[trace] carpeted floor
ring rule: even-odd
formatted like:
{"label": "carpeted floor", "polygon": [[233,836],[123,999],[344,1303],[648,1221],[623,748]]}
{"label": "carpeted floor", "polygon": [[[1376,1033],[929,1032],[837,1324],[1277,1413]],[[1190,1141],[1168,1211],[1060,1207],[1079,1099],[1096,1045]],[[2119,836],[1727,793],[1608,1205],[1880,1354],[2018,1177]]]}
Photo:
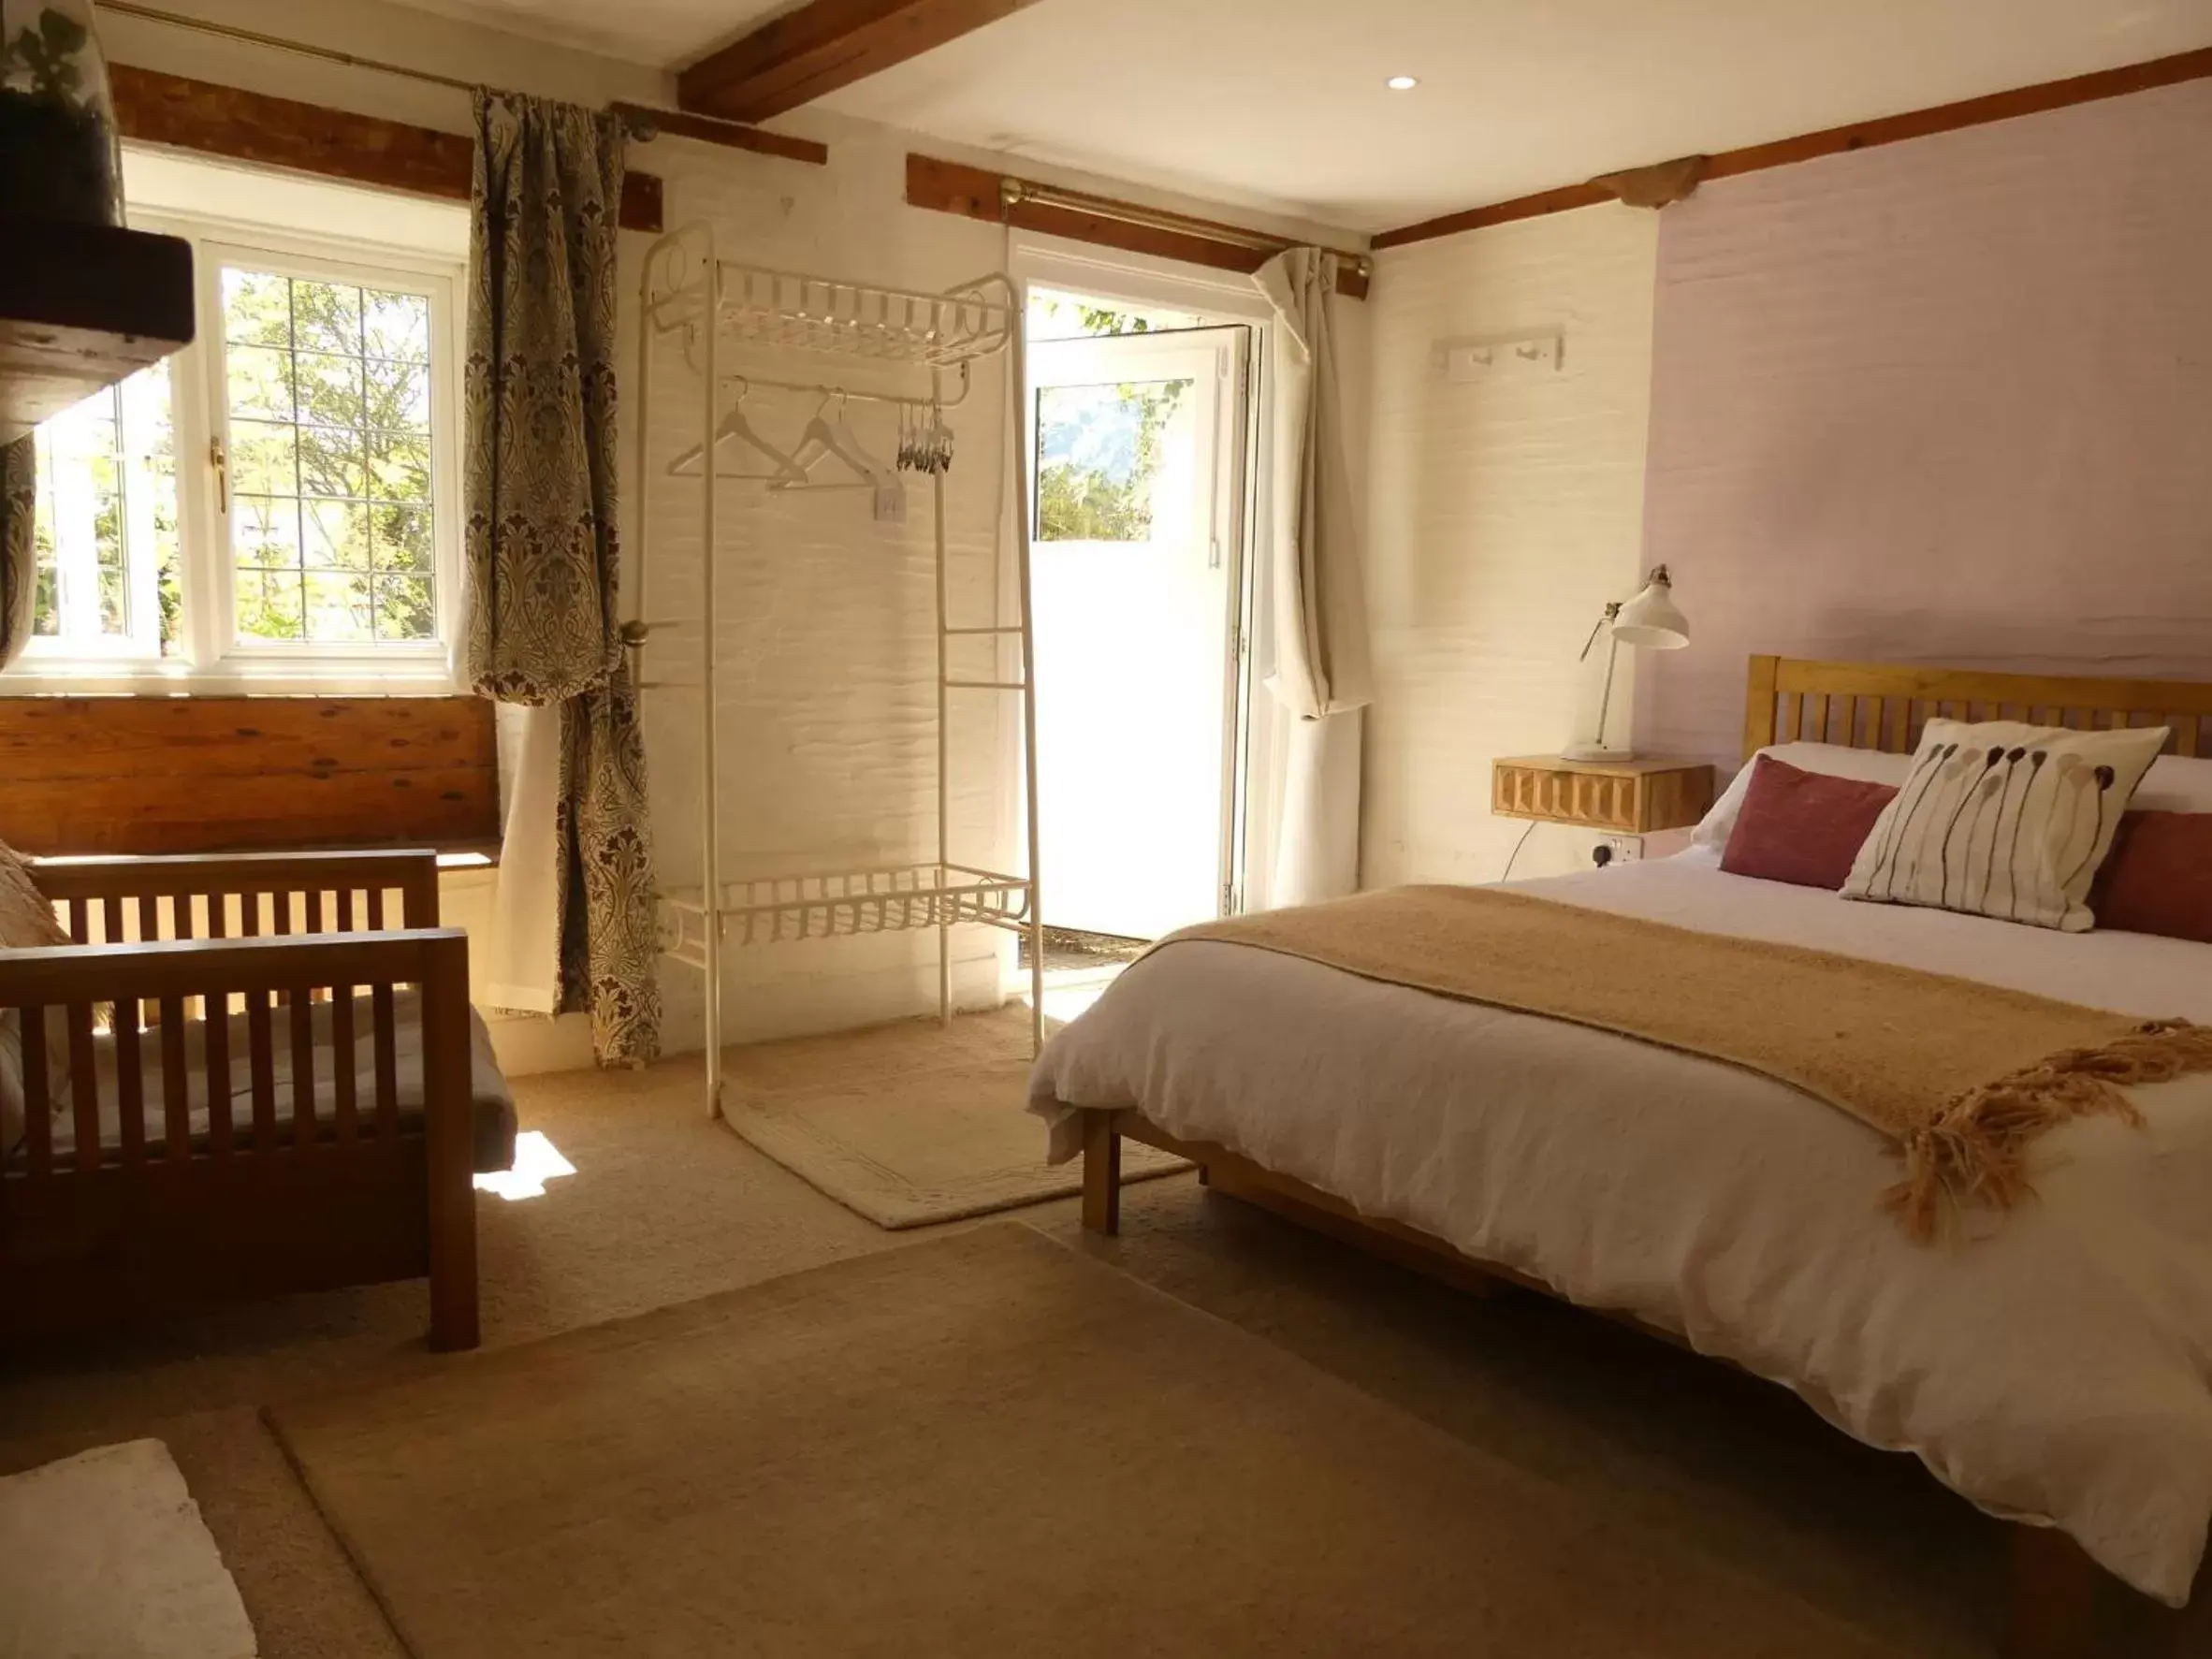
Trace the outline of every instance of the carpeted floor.
{"label": "carpeted floor", "polygon": [[[1940,1489],[1912,1462],[1854,1446],[1783,1391],[1532,1296],[1470,1300],[1203,1189],[1184,1174],[1129,1189],[1119,1240],[1084,1240],[1070,1199],[1016,1213],[1026,1221],[1495,1456],[1618,1522],[1652,1529],[1908,1653],[1986,1656],[2003,1586],[2005,1532]],[[402,1285],[267,1303],[0,1360],[0,1470],[19,1469],[94,1445],[153,1433],[167,1442],[231,1567],[269,1659],[404,1655],[255,1411],[258,1406],[342,1382],[416,1375],[443,1363],[423,1351],[424,1288]],[[701,1113],[697,1064],[676,1061],[648,1070],[526,1079],[517,1085],[524,1127],[544,1131],[578,1169],[532,1201],[480,1201],[486,1343],[494,1348],[944,1234],[945,1228],[890,1234],[837,1204]],[[2112,1654],[2212,1652],[2212,1599],[2181,1620],[2116,1596]]]}
{"label": "carpeted floor", "polygon": [[[961,1015],[947,1029],[933,1019],[910,1020],[854,1032],[799,1038],[734,1049],[725,1085],[727,1121],[740,1136],[827,1195],[887,1230],[902,1230],[989,1214],[1081,1191],[1081,1164],[1047,1165],[1038,1121],[1018,1110],[1032,1065],[1032,1029],[1026,1007],[1011,1005],[992,1013]],[[1124,1186],[1189,1168],[1186,1160],[1132,1142],[1123,1157]]]}
{"label": "carpeted floor", "polygon": [[1880,1659],[1885,1650],[1841,1622],[1651,1530],[1624,1524],[1255,1338],[1011,1222],[484,1355],[410,1382],[342,1390],[271,1411],[272,1427],[417,1659],[529,1653],[1054,1654],[1066,1658],[1392,1655],[1642,1654],[1648,1659]]}

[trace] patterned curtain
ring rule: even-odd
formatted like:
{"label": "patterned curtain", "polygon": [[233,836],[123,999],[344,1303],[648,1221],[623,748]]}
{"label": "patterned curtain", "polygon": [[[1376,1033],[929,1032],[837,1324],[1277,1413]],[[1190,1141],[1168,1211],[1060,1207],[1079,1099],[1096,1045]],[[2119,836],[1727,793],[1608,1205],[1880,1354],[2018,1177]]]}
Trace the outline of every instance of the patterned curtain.
{"label": "patterned curtain", "polygon": [[561,764],[557,811],[558,1010],[589,1011],[601,1064],[651,1060],[659,1052],[661,1011],[646,771],[636,701],[618,633],[616,294],[618,212],[624,169],[622,132],[616,117],[537,98],[480,90],[475,95],[476,144],[465,397],[467,665],[474,691],[503,702],[560,707]]}
{"label": "patterned curtain", "polygon": [[33,630],[36,586],[34,523],[36,501],[36,453],[34,437],[28,435],[0,449],[0,666],[4,666],[21,653]]}

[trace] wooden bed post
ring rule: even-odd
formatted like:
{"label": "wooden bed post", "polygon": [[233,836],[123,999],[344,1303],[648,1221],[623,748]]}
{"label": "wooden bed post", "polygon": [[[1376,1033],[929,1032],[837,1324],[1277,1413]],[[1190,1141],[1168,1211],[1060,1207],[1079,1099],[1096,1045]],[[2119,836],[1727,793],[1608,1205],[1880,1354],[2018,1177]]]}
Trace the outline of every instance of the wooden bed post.
{"label": "wooden bed post", "polygon": [[2020,1524],[2014,1527],[2011,1596],[2003,1649],[2004,1659],[2089,1659],[2093,1652],[2094,1608],[2100,1570],[2077,1543],[2059,1529]]}
{"label": "wooden bed post", "polygon": [[1747,759],[1762,749],[1773,745],[1778,739],[1776,702],[1782,658],[1772,655],[1754,655],[1750,659],[1743,751]]}
{"label": "wooden bed post", "polygon": [[398,882],[402,897],[403,926],[413,929],[435,928],[441,925],[439,872],[436,852],[429,851],[410,851],[400,866],[401,873]]}
{"label": "wooden bed post", "polygon": [[1084,1113],[1084,1177],[1082,1214],[1084,1230],[1105,1237],[1118,1233],[1121,1187],[1121,1139],[1115,1112],[1092,1109]]}
{"label": "wooden bed post", "polygon": [[429,1244],[431,1310],[429,1346],[438,1352],[474,1348],[480,1341],[473,1180],[473,1047],[469,1016],[467,939],[458,934],[424,940],[421,997],[425,1128],[429,1187]]}

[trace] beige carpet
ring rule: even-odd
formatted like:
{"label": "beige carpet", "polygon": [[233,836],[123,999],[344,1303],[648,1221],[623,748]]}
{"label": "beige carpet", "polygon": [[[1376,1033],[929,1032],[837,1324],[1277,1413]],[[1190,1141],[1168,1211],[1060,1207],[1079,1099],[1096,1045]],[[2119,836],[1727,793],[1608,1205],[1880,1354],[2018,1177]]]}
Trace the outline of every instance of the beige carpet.
{"label": "beige carpet", "polygon": [[[933,1020],[909,1021],[866,1030],[754,1045],[729,1052],[724,1116],[742,1137],[825,1194],[884,1229],[896,1230],[993,1213],[1078,1192],[1082,1182],[1081,1163],[1046,1166],[1043,1123],[1023,1110],[1031,1061],[1030,1024],[1026,1008],[1011,1007],[993,1013],[957,1017],[948,1030]],[[1124,1150],[1124,1185],[1187,1169],[1186,1161],[1133,1143]]]}
{"label": "beige carpet", "polygon": [[1259,1341],[1014,1225],[1002,1225],[476,1359],[413,1382],[357,1389],[272,1410],[271,1421],[407,1646],[419,1657],[741,1652],[752,1654],[1431,1654],[1864,1655],[1879,1651],[1855,1632],[1716,1567],[1666,1539],[1565,1502],[1538,1483]]}
{"label": "beige carpet", "polygon": [[[1533,1295],[1471,1300],[1202,1188],[1187,1175],[1143,1184],[1125,1200],[1122,1238],[1086,1240],[1070,1198],[1024,1212],[1022,1220],[1412,1415],[1586,1511],[1663,1536],[1827,1621],[1845,1620],[1915,1659],[1990,1659],[2001,1608],[2004,1529],[1940,1489],[1914,1463],[1851,1443],[1782,1390]],[[266,1403],[379,1377],[414,1377],[450,1364],[422,1350],[427,1297],[419,1281],[227,1308],[22,1351],[0,1343],[0,1474],[141,1434],[167,1443],[239,1586],[267,1659],[408,1659],[255,1408]],[[526,1078],[516,1083],[523,1127],[546,1132],[579,1171],[529,1201],[479,1201],[486,1344],[492,1350],[862,1255],[919,1247],[975,1223],[891,1234],[831,1201],[704,1113],[696,1057],[625,1071]],[[2110,1659],[2201,1659],[2212,1651],[2212,1573],[2184,1617],[2116,1591],[2104,1598]]]}

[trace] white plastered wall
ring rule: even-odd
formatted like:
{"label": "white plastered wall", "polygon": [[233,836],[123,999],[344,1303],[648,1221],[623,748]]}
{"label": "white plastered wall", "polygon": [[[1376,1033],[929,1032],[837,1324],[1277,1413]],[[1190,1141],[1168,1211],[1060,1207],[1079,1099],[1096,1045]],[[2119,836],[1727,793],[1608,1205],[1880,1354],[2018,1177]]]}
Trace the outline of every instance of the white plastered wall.
{"label": "white plastered wall", "polygon": [[[722,734],[719,755],[724,878],[893,863],[929,856],[935,837],[934,572],[926,480],[910,476],[907,524],[877,525],[862,494],[768,497],[755,484],[724,487],[716,627]],[[938,289],[1003,268],[1008,251],[999,226],[904,206],[904,160],[910,148],[987,165],[1011,161],[810,110],[787,124],[831,144],[832,165],[822,168],[677,138],[632,147],[632,165],[663,179],[665,225],[712,222],[723,258],[905,288]],[[171,0],[177,9],[296,40],[588,103],[674,101],[666,74],[371,0]],[[724,1034],[732,1041],[887,1020],[935,1009],[935,936],[924,932],[727,953]],[[702,512],[697,480],[635,477],[634,421],[648,421],[653,452],[664,458],[698,439],[700,386],[672,345],[656,357],[649,408],[636,399],[637,284],[649,237],[624,234],[620,326],[624,432],[620,456],[626,594],[635,592],[641,506],[649,503],[650,615],[697,618]],[[469,130],[468,97],[458,91],[106,13],[102,36],[114,60],[456,132]],[[980,364],[968,402],[949,417],[959,437],[946,501],[954,619],[986,621],[1009,588],[1004,362]],[[1020,868],[1017,722],[986,693],[955,693],[953,856],[999,868]],[[665,880],[696,881],[701,817],[698,704],[692,696],[648,692],[646,720],[656,838]],[[589,1063],[585,1021],[493,1020],[502,1062],[517,1073]],[[998,1000],[1005,936],[967,928],[956,933],[956,997],[964,1007]],[[680,1053],[700,1041],[699,980],[690,968],[665,966],[666,1048]],[[445,879],[446,920],[479,932],[489,924],[493,874],[465,870]],[[893,386],[859,366],[786,357],[736,361],[779,378]],[[758,425],[789,442],[812,410],[808,400],[764,392],[748,408]],[[655,634],[648,676],[678,678],[697,657],[698,632],[689,629]],[[1222,209],[1052,168],[1058,180],[1223,218]],[[887,414],[856,408],[854,422],[881,454],[895,443]],[[1341,243],[1342,233],[1271,220],[1261,227]]]}
{"label": "white plastered wall", "polygon": [[[1608,205],[1508,224],[1380,254],[1369,310],[1372,357],[1367,562],[1377,693],[1366,728],[1361,880],[1368,887],[1415,880],[1495,881],[1527,826],[1490,814],[1491,764],[1498,756],[1553,752],[1594,728],[1604,646],[1584,664],[1576,658],[1605,602],[1628,596],[1638,574],[1658,214]],[[1557,371],[1515,367],[1470,383],[1451,383],[1433,355],[1438,341],[1526,334],[1557,327],[1565,342]],[[1594,837],[1561,826],[1537,826],[1513,868],[1516,878],[1585,866]],[[1632,730],[1634,663],[1624,651],[1608,731],[1618,743]]]}

